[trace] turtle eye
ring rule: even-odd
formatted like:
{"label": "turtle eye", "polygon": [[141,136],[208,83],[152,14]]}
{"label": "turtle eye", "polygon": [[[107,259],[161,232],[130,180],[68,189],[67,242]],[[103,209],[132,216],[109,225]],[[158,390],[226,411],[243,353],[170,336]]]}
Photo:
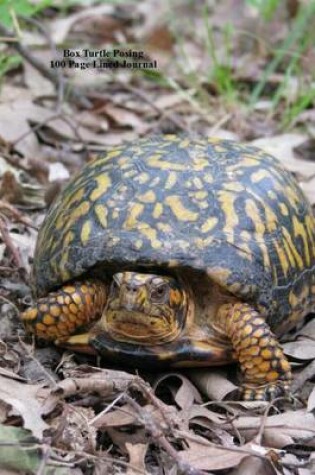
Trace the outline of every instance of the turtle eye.
{"label": "turtle eye", "polygon": [[113,280],[111,284],[111,292],[113,293],[117,293],[120,287],[119,283],[114,279]]}
{"label": "turtle eye", "polygon": [[169,288],[167,284],[162,284],[152,290],[151,293],[151,299],[153,302],[160,303],[165,302],[169,294]]}

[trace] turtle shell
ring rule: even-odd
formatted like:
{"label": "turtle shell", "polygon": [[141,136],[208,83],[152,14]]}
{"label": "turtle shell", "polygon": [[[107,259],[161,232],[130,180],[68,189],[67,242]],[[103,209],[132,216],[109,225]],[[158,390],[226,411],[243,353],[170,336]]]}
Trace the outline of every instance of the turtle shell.
{"label": "turtle shell", "polygon": [[275,158],[252,146],[215,138],[191,140],[174,136],[165,136],[140,140],[136,143],[117,147],[86,165],[65,188],[51,208],[40,230],[34,260],[34,277],[37,294],[42,295],[64,283],[102,268],[104,277],[115,270],[134,269],[162,272],[184,272],[189,269],[205,275],[241,299],[252,302],[278,327],[288,318],[297,319],[309,309],[314,308],[315,266],[315,225],[311,207],[291,174],[283,169]]}

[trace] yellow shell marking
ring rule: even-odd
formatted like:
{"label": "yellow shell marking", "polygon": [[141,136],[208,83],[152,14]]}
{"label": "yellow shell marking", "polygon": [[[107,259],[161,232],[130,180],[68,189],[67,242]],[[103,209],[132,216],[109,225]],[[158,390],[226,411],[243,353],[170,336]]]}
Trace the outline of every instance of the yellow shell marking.
{"label": "yellow shell marking", "polygon": [[97,158],[90,163],[89,166],[89,167],[93,168],[97,167],[101,164],[102,164],[119,155],[120,155],[121,151],[120,149],[114,149],[116,150],[109,151],[105,156],[101,158]]}
{"label": "yellow shell marking", "polygon": [[288,259],[284,250],[278,243],[276,240],[273,240],[273,244],[275,248],[278,255],[279,260],[285,277],[287,276],[288,270],[290,266]]}
{"label": "yellow shell marking", "polygon": [[256,204],[253,200],[246,200],[245,207],[246,214],[251,218],[254,224],[256,233],[259,235],[263,236],[266,230],[265,226],[260,216],[259,210]]}
{"label": "yellow shell marking", "polygon": [[[83,197],[84,197],[85,191],[84,186],[74,193],[74,195],[69,199],[65,199],[64,202],[64,207],[66,208],[70,208],[77,202],[81,202]],[[57,223],[56,222],[56,227],[58,227],[61,223],[61,228],[62,227],[64,223],[63,219],[60,224],[59,221],[59,219]]]}
{"label": "yellow shell marking", "polygon": [[266,178],[270,178],[270,174],[264,169],[262,169],[255,172],[251,175],[251,181],[254,183],[256,183]]}
{"label": "yellow shell marking", "polygon": [[144,205],[139,203],[133,203],[130,208],[129,211],[128,216],[123,226],[124,229],[133,229],[136,225],[138,222],[138,218],[142,213],[144,209]]}
{"label": "yellow shell marking", "polygon": [[183,171],[187,169],[187,166],[178,163],[161,160],[161,155],[157,154],[148,159],[148,162],[149,166],[163,170],[172,170]]}
{"label": "yellow shell marking", "polygon": [[159,222],[158,224],[157,222],[157,228],[163,232],[168,233],[172,231],[172,229],[170,225],[166,223]]}
{"label": "yellow shell marking", "polygon": [[314,258],[315,256],[315,246],[314,237],[315,239],[314,232],[314,218],[311,216],[306,216],[305,219],[305,225],[309,241],[314,244],[312,245],[313,253]]}
{"label": "yellow shell marking", "polygon": [[103,205],[99,204],[96,204],[94,208],[95,213],[98,220],[102,227],[105,228],[107,227],[107,216],[108,212],[107,208]]}
{"label": "yellow shell marking", "polygon": [[161,203],[157,203],[154,207],[153,212],[153,217],[156,219],[160,217],[163,212],[163,205]]}
{"label": "yellow shell marking", "polygon": [[90,195],[90,199],[93,201],[97,200],[99,198],[107,191],[111,184],[111,180],[107,174],[102,174],[96,177],[95,178],[95,182],[96,180],[97,184],[96,188],[92,191]]}
{"label": "yellow shell marking", "polygon": [[171,210],[175,216],[179,221],[196,221],[198,218],[198,213],[189,210],[189,209],[185,208],[179,196],[175,195],[171,195],[173,196],[168,196],[165,201],[167,205],[171,208]]}
{"label": "yellow shell marking", "polygon": [[171,189],[175,184],[177,180],[177,176],[175,172],[170,172],[167,177],[166,181],[165,182],[165,189]]}
{"label": "yellow shell marking", "polygon": [[141,184],[143,184],[147,182],[148,180],[149,182],[150,177],[147,173],[143,173],[141,174],[137,177],[137,181]]}
{"label": "yellow shell marking", "polygon": [[277,227],[277,218],[275,214],[268,205],[264,207],[266,218],[266,220],[267,230],[272,233],[272,232],[276,231]]}
{"label": "yellow shell marking", "polygon": [[161,242],[157,240],[157,233],[155,229],[148,227],[142,227],[144,228],[140,228],[140,232],[147,237],[150,241],[153,248],[157,249],[161,247]]}
{"label": "yellow shell marking", "polygon": [[72,231],[69,231],[65,236],[63,242],[63,246],[64,248],[68,247],[71,242],[74,239],[75,235]]}
{"label": "yellow shell marking", "polygon": [[275,199],[277,198],[277,194],[272,190],[268,190],[267,195],[268,193],[268,195],[271,199]]}
{"label": "yellow shell marking", "polygon": [[183,140],[177,145],[181,148],[186,148],[190,145],[190,141],[188,138]]}
{"label": "yellow shell marking", "polygon": [[[78,219],[88,213],[90,209],[90,203],[87,201],[85,201],[79,204],[77,208],[72,211],[71,215],[67,221],[66,222],[65,228],[67,229],[71,228],[72,225],[77,222]],[[65,223],[65,217],[63,217],[64,221],[64,225]]]}
{"label": "yellow shell marking", "polygon": [[224,189],[228,191],[235,192],[240,192],[244,191],[244,186],[236,182],[234,183],[228,183],[224,184]]}
{"label": "yellow shell marking", "polygon": [[201,227],[201,232],[206,233],[207,233],[211,230],[216,226],[218,222],[218,218],[214,217],[211,217],[205,221]]}
{"label": "yellow shell marking", "polygon": [[143,241],[141,239],[137,239],[134,244],[134,245],[137,249],[141,249],[141,248],[143,245]]}
{"label": "yellow shell marking", "polygon": [[289,215],[289,211],[287,206],[283,203],[279,203],[279,205],[280,211],[282,215],[287,216]]}
{"label": "yellow shell marking", "polygon": [[156,201],[156,197],[155,193],[151,190],[150,190],[145,193],[141,195],[138,195],[139,202],[140,201],[146,203],[153,203]]}
{"label": "yellow shell marking", "polygon": [[212,184],[214,181],[214,179],[212,175],[208,172],[205,174],[204,174],[203,178],[206,183]]}
{"label": "yellow shell marking", "polygon": [[197,177],[194,177],[193,180],[193,182],[196,188],[200,190],[204,189],[203,188],[203,184],[201,179]]}
{"label": "yellow shell marking", "polygon": [[292,243],[292,238],[290,234],[286,228],[284,227],[282,227],[283,234],[285,239],[288,244],[298,266],[301,270],[305,267],[304,266],[303,260],[299,254],[293,242]]}
{"label": "yellow shell marking", "polygon": [[222,138],[214,136],[209,138],[208,139],[208,143],[213,145],[220,144],[222,140]]}
{"label": "yellow shell marking", "polygon": [[304,226],[297,218],[296,216],[293,216],[292,222],[294,231],[294,236],[296,237],[301,236],[301,237],[303,241],[303,247],[305,255],[305,263],[310,266],[310,252],[307,238]]}
{"label": "yellow shell marking", "polygon": [[202,200],[208,197],[208,193],[205,191],[198,191],[196,192],[190,192],[189,195],[191,194],[191,196],[196,198],[198,200]]}
{"label": "yellow shell marking", "polygon": [[85,221],[82,227],[80,236],[82,244],[84,245],[88,242],[91,232],[92,227],[90,221]]}
{"label": "yellow shell marking", "polygon": [[219,192],[219,200],[221,204],[221,209],[223,210],[226,221],[225,225],[222,231],[226,233],[231,233],[238,224],[239,222],[238,216],[234,207],[234,202],[236,197],[233,193],[223,190]]}

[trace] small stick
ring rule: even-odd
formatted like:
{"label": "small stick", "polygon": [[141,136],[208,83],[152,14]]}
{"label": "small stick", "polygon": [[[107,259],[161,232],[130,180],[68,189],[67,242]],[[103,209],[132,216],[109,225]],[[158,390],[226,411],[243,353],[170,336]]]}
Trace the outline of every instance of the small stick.
{"label": "small stick", "polygon": [[[11,40],[10,43],[12,42],[12,47],[26,60],[45,77],[49,80],[58,88],[59,83],[59,79],[58,74],[52,71],[47,67],[32,54],[29,49],[24,46],[18,41],[16,41],[16,38],[4,25],[0,23],[0,33]],[[87,98],[83,96],[82,91],[80,91],[76,88],[66,79],[64,82],[64,87],[68,89],[68,97],[81,106],[88,108],[91,108],[92,104]],[[15,41],[11,41],[14,39]]]}
{"label": "small stick", "polygon": [[24,268],[19,250],[18,250],[14,244],[8,231],[7,225],[6,224],[2,217],[0,215],[0,232],[5,245],[10,251],[12,255],[15,265],[19,268]]}
{"label": "small stick", "polygon": [[181,459],[180,455],[170,443],[166,438],[161,429],[156,422],[150,413],[146,409],[141,407],[137,402],[127,395],[124,396],[126,400],[135,410],[139,416],[141,421],[144,425],[146,430],[150,433],[155,443],[164,449],[168,454],[176,463],[181,473],[188,475],[205,475],[205,472],[195,468],[188,463]]}
{"label": "small stick", "polygon": [[9,211],[9,212],[15,220],[15,221],[20,222],[20,223],[37,231],[38,229],[30,220],[30,219],[22,215],[23,214],[19,211],[13,206],[5,201],[0,199],[0,209],[5,209]]}

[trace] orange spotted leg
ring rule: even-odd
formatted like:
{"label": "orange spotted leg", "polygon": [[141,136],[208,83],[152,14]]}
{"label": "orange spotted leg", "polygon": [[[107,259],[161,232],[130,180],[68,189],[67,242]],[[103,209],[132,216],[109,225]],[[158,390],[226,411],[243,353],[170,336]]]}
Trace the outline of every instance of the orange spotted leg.
{"label": "orange spotted leg", "polygon": [[270,400],[289,393],[292,378],[290,365],[283,353],[280,345],[264,319],[250,305],[241,303],[223,305],[219,310],[218,319],[220,330],[224,332],[231,341],[236,358],[239,362],[243,378],[243,382],[240,396],[246,400]]}
{"label": "orange spotted leg", "polygon": [[[104,283],[94,280],[89,280],[65,285],[55,292],[50,293],[45,297],[38,299],[35,305],[22,313],[21,317],[27,331],[34,334],[38,337],[47,340],[52,341],[62,346],[68,346],[76,350],[85,352],[96,353],[93,349],[88,346],[88,335],[87,331],[92,324],[100,318],[106,303],[107,295],[107,289]],[[82,333],[76,337],[76,345],[67,345],[67,339],[71,340],[71,336],[78,333]]]}

